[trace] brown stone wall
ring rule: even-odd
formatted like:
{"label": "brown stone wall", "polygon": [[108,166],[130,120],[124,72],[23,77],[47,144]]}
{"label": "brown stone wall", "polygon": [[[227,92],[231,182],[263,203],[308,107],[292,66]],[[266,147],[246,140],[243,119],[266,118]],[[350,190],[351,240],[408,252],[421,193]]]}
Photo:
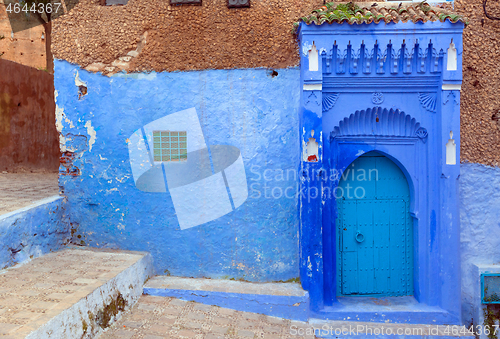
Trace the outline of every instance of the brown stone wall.
{"label": "brown stone wall", "polygon": [[[461,161],[487,164],[493,166],[500,166],[500,119],[498,123],[491,118],[500,108],[500,20],[491,20],[485,17],[481,0],[460,0],[455,2],[455,9],[469,18],[470,23],[464,31],[463,80],[461,95]],[[489,0],[487,6],[488,13],[500,17],[500,2],[493,0]]]}
{"label": "brown stone wall", "polygon": [[58,133],[56,129],[53,75],[37,69],[9,61],[0,59],[0,171],[7,171],[11,172],[20,171],[49,171],[54,172],[58,170],[60,154],[59,150]]}
{"label": "brown stone wall", "polygon": [[24,65],[34,67],[40,69],[46,69],[45,41],[41,39],[44,29],[41,25],[15,33],[13,39],[11,36],[11,26],[7,16],[7,13],[3,4],[3,0],[0,0],[0,59],[14,61]]}
{"label": "brown stone wall", "polygon": [[[324,2],[320,0],[252,0],[252,7],[244,9],[227,9],[226,0],[204,0],[202,6],[188,6],[170,7],[167,0],[130,0],[126,6],[98,6],[99,0],[82,0],[72,11],[54,22],[53,39],[53,53],[56,58],[68,60],[92,71],[111,73],[123,70],[132,71],[165,71],[230,68],[252,68],[256,67],[277,68],[297,66],[299,61],[298,48],[295,37],[291,33],[292,23]],[[497,93],[500,89],[500,22],[487,19],[483,12],[481,0],[456,0],[455,10],[469,18],[471,24],[464,30],[464,81],[462,93],[462,162],[476,162],[498,166],[500,159],[500,130],[492,116],[500,107],[500,100]],[[492,14],[500,17],[500,3],[495,0],[490,0],[488,7]]]}
{"label": "brown stone wall", "polygon": [[81,0],[79,4],[68,14],[55,21],[53,29],[53,52],[55,58],[65,59],[86,67],[94,63],[109,65],[114,62],[120,69],[121,63],[128,53],[141,48],[141,38],[146,41],[138,56],[132,59],[127,69],[131,71],[153,70],[158,71],[192,70],[196,69],[217,68],[290,67],[298,64],[298,57],[296,39],[291,33],[292,24],[301,13],[306,13],[322,4],[322,0],[252,0],[252,8],[228,9],[226,5],[227,0],[205,0],[202,6],[168,6],[169,0],[130,0],[126,6],[98,6],[99,0]]}

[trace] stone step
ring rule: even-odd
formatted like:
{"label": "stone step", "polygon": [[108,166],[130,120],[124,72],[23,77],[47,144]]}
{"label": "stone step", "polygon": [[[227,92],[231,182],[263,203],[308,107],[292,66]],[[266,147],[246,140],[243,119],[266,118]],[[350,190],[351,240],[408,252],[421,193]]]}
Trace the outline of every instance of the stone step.
{"label": "stone step", "polygon": [[309,297],[308,292],[303,290],[299,283],[256,283],[217,279],[198,279],[163,276],[155,276],[144,285],[144,295],[169,297],[232,309],[240,311],[258,313],[276,317],[280,317],[295,320],[307,321],[309,313]]}
{"label": "stone step", "polygon": [[0,334],[1,338],[60,339],[93,338],[114,322],[123,312],[131,307],[141,295],[144,282],[152,273],[152,260],[148,253],[92,249],[86,248],[70,248],[47,254],[20,265],[0,271]]}
{"label": "stone step", "polygon": [[[71,238],[71,233],[63,206],[64,202],[64,198],[59,196],[53,196],[35,202],[29,205],[11,212],[0,215],[0,269],[6,268],[44,254],[64,248],[69,242]],[[0,185],[0,192],[5,188]],[[2,208],[0,205],[0,213],[2,213]]]}
{"label": "stone step", "polygon": [[419,303],[414,296],[382,297],[351,296],[349,297],[338,297],[335,303],[330,306],[326,306],[322,309],[311,313],[310,317],[319,319],[341,321],[373,322],[386,323],[429,324],[439,325],[446,324],[453,324],[458,325],[460,321],[457,316],[437,306],[430,306],[423,303]]}

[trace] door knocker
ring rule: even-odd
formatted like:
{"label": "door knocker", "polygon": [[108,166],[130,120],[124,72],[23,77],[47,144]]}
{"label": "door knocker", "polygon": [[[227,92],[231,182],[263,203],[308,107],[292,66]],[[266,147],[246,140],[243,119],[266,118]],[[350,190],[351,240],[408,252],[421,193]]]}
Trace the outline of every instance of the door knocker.
{"label": "door knocker", "polygon": [[358,230],[356,234],[355,238],[358,243],[360,243],[364,241],[364,235]]}

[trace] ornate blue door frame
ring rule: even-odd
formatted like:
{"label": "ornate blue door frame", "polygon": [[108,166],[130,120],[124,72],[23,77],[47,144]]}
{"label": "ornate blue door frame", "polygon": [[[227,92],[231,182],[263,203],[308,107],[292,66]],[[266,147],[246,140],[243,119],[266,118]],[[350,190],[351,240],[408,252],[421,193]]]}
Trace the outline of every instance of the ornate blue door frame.
{"label": "ornate blue door frame", "polygon": [[329,312],[339,305],[336,298],[335,235],[336,206],[334,192],[343,171],[360,155],[375,150],[392,159],[405,174],[410,188],[414,235],[414,296],[418,303],[436,307],[437,312],[397,312],[385,314],[367,314],[365,320],[373,319],[410,322],[460,323],[460,237],[457,197],[460,157],[460,101],[462,41],[463,24],[446,22],[372,24],[325,24],[318,26],[301,23],[298,32],[301,54],[301,91],[300,129],[302,136],[302,160],[300,164],[300,226],[301,280],[303,288],[309,291],[312,310],[317,317],[345,319],[343,312]]}

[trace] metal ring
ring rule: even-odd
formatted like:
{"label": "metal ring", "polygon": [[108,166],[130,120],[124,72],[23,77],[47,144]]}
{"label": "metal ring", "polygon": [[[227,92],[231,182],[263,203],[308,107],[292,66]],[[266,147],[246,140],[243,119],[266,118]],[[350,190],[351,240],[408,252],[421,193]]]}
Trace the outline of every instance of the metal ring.
{"label": "metal ring", "polygon": [[364,235],[359,231],[357,231],[355,238],[358,243],[360,243],[364,241]]}

